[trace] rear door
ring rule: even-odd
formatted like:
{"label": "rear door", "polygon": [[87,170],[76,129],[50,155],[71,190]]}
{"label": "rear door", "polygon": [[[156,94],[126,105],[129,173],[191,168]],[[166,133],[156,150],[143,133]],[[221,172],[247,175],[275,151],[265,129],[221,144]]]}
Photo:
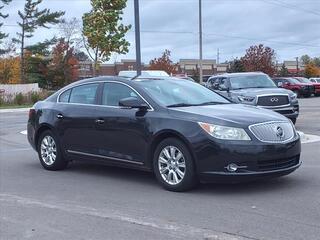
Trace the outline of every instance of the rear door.
{"label": "rear door", "polygon": [[56,114],[59,134],[61,137],[62,144],[68,153],[79,154],[94,154],[97,150],[97,145],[96,141],[97,133],[95,127],[95,121],[97,118],[97,114],[96,109],[99,83],[91,83],[75,87],[60,95],[59,102],[59,110]]}

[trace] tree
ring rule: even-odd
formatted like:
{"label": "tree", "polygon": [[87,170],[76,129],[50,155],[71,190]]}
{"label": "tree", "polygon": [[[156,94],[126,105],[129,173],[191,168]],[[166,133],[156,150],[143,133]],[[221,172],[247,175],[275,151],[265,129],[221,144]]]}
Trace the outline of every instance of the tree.
{"label": "tree", "polygon": [[75,51],[75,56],[78,61],[88,61],[89,59],[88,55],[84,52],[82,51],[77,51],[76,53]]}
{"label": "tree", "polygon": [[[124,54],[128,52],[129,42],[125,39],[125,35],[131,27],[131,25],[126,26],[121,23],[122,19],[123,10],[126,6],[126,0],[91,0],[92,10],[88,13],[83,14],[83,34],[85,38],[86,38],[84,42],[89,44],[85,44],[88,54],[92,58],[94,62],[94,75],[96,75],[96,70],[98,66],[98,61],[108,61],[112,53]],[[93,49],[93,53],[92,55],[89,48]]]}
{"label": "tree", "polygon": [[[6,38],[9,35],[0,31],[0,43],[2,43],[2,39]],[[2,4],[6,4],[6,5],[10,3],[13,0],[0,0],[0,1]],[[0,12],[0,18],[2,18],[3,19],[8,17],[8,14],[4,14]],[[4,7],[4,5],[0,5],[0,9],[1,11]],[[3,23],[0,23],[0,28],[2,27]]]}
{"label": "tree", "polygon": [[275,65],[274,64],[275,54],[274,50],[269,47],[262,46],[264,45],[262,44],[258,44],[260,45],[252,46],[246,50],[246,52],[245,56],[241,58],[241,60],[243,64],[246,71],[261,71],[267,74],[273,76],[276,71]]}
{"label": "tree", "polygon": [[306,55],[301,56],[300,58],[301,62],[305,65],[309,64],[311,61],[311,60],[310,56],[306,54]]}
{"label": "tree", "polygon": [[46,77],[48,80],[47,88],[53,89],[57,89],[78,79],[78,61],[74,54],[74,48],[69,46],[69,45],[64,39],[60,39],[60,40],[54,48],[52,53],[53,57],[48,66],[47,72],[46,73]]}
{"label": "tree", "polygon": [[239,72],[245,72],[245,69],[243,64],[242,61],[236,58],[237,59],[232,60],[234,61],[229,62],[229,66],[227,71],[230,73]]}
{"label": "tree", "polygon": [[309,78],[312,77],[316,77],[320,76],[320,68],[316,66],[313,62],[308,63],[305,67],[305,77]]}
{"label": "tree", "polygon": [[312,60],[312,62],[316,65],[314,66],[320,67],[320,57],[314,57]]}
{"label": "tree", "polygon": [[170,51],[166,49],[162,54],[162,56],[158,58],[154,58],[154,59],[150,61],[149,65],[149,70],[162,70],[168,73],[169,74],[173,74],[177,72],[177,64],[173,64],[173,61],[170,59],[171,53]]}
{"label": "tree", "polygon": [[20,62],[20,58],[18,57],[6,57],[8,58],[4,58],[0,59],[0,83],[3,84],[11,84],[18,83],[19,81],[20,75],[19,68]]}
{"label": "tree", "polygon": [[[0,5],[0,9],[1,11],[4,7],[6,5],[10,3],[13,0],[0,0],[1,3],[5,5]],[[0,44],[4,43],[3,42],[3,38],[4,40],[7,36],[8,38],[8,34],[5,33],[0,31]],[[0,18],[4,19],[8,17],[8,14],[4,14],[0,12]],[[7,52],[6,49],[0,49],[0,53],[1,55]],[[0,28],[4,25],[2,24],[4,23],[0,22]]]}
{"label": "tree", "polygon": [[35,44],[25,47],[25,49],[33,54],[39,55],[42,56],[46,56],[50,55],[51,51],[50,52],[50,47],[54,45],[58,42],[58,39],[56,37],[52,37],[54,38],[47,40],[49,39],[44,40],[43,42],[39,42]]}
{"label": "tree", "polygon": [[38,10],[38,6],[43,0],[26,0],[25,5],[23,11],[18,10],[19,17],[21,18],[21,22],[17,22],[21,28],[21,32],[17,33],[18,38],[14,39],[16,43],[20,44],[21,54],[21,83],[25,83],[26,79],[25,78],[25,60],[24,56],[25,44],[25,39],[33,37],[35,30],[40,27],[49,28],[47,24],[56,24],[60,22],[59,18],[65,14],[61,11],[55,12],[50,12],[50,10],[46,8],[42,10]]}
{"label": "tree", "polygon": [[77,45],[81,42],[81,24],[79,19],[75,18],[70,18],[72,19],[62,19],[60,23],[59,22],[60,35],[62,39],[63,37],[68,45],[71,46],[74,44]]}
{"label": "tree", "polygon": [[283,63],[279,72],[279,76],[284,77],[288,76],[289,72],[284,63]]}

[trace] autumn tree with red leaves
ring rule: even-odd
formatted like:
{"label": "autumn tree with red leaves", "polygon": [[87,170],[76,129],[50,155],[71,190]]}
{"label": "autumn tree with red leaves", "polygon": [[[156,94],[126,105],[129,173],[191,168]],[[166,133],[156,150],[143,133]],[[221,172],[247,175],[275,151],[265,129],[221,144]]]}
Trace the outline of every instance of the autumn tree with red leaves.
{"label": "autumn tree with red leaves", "polygon": [[177,73],[177,64],[174,64],[172,60],[170,59],[171,53],[170,51],[166,49],[163,53],[161,57],[157,58],[155,58],[149,62],[149,70],[162,70],[168,73],[169,74],[173,74]]}
{"label": "autumn tree with red leaves", "polygon": [[260,45],[252,46],[246,50],[246,52],[245,56],[241,58],[241,61],[246,71],[250,72],[259,71],[263,72],[271,76],[273,76],[276,72],[276,68],[274,63],[275,55],[275,51],[269,47],[262,45],[264,44],[258,44]]}
{"label": "autumn tree with red leaves", "polygon": [[78,71],[78,61],[75,55],[74,48],[69,45],[64,39],[60,39],[56,46],[53,48],[52,59],[48,66],[47,76],[48,78],[48,87],[52,89],[56,89],[66,85],[78,79],[79,74]]}

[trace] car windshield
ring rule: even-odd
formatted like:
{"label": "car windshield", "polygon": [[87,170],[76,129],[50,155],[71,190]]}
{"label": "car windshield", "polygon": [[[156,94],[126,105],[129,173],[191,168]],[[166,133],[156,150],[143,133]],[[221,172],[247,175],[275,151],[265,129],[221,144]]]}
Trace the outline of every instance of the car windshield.
{"label": "car windshield", "polygon": [[311,83],[311,81],[310,80],[306,78],[301,77],[296,79],[298,80],[298,81],[302,83]]}
{"label": "car windshield", "polygon": [[289,78],[288,81],[293,84],[300,84],[301,82],[294,78]]}
{"label": "car windshield", "polygon": [[230,79],[231,89],[237,90],[236,89],[256,88],[275,88],[277,87],[273,81],[266,75],[261,75],[252,75],[238,76],[234,76],[230,77]]}
{"label": "car windshield", "polygon": [[191,81],[187,81],[179,79],[166,79],[164,80],[136,80],[145,91],[157,102],[162,106],[173,107],[179,107],[201,105],[222,104],[226,104],[231,102],[214,92],[204,87],[197,83]]}

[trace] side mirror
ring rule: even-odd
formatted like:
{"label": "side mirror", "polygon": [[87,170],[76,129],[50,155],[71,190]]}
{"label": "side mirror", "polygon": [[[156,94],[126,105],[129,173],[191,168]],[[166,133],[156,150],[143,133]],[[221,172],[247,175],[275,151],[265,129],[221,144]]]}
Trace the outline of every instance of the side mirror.
{"label": "side mirror", "polygon": [[219,85],[218,88],[218,90],[223,91],[227,91],[228,93],[229,89],[229,88],[224,85]]}
{"label": "side mirror", "polygon": [[138,98],[134,97],[127,97],[129,98],[124,98],[119,101],[119,106],[127,108],[136,108],[142,110],[147,110],[149,107],[145,102]]}

